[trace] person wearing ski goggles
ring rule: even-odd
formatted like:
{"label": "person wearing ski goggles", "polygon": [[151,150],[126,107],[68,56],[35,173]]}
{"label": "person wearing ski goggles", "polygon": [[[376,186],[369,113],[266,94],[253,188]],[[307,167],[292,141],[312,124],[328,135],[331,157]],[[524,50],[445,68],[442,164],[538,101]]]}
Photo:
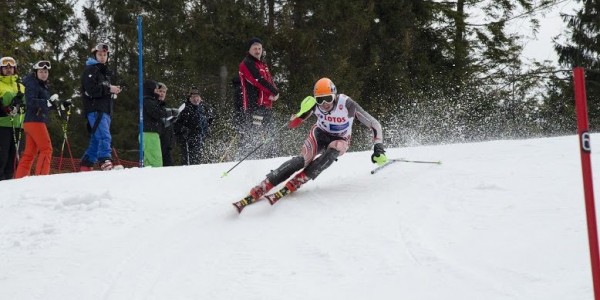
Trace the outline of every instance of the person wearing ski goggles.
{"label": "person wearing ski goggles", "polygon": [[24,150],[15,173],[15,178],[22,178],[31,175],[31,171],[33,163],[37,156],[36,166],[33,175],[48,175],[50,172],[50,164],[53,150],[47,124],[49,117],[49,113],[51,109],[60,109],[61,104],[68,107],[71,103],[70,100],[60,101],[57,94],[50,96],[48,81],[50,73],[51,65],[50,61],[42,60],[32,64],[32,72],[23,79],[26,90],[25,94],[26,98],[26,108],[23,126],[26,141]]}
{"label": "person wearing ski goggles", "polygon": [[13,57],[0,57],[0,180],[10,179],[13,178],[14,172],[18,158],[18,150],[21,140],[21,129],[24,115],[22,110],[23,105],[25,89],[18,74],[17,63]]}
{"label": "person wearing ski goggles", "polygon": [[51,65],[50,61],[42,60],[43,61],[39,61],[34,64],[33,67],[34,70],[46,69],[47,70],[51,69]]}
{"label": "person wearing ski goggles", "polygon": [[3,67],[16,67],[17,65],[15,59],[11,57],[2,57],[0,60],[0,66]]}
{"label": "person wearing ski goggles", "polygon": [[[355,119],[373,131],[374,152],[371,156],[371,161],[379,165],[384,165],[387,161],[383,144],[383,131],[379,121],[366,112],[360,105],[348,96],[337,92],[337,88],[329,78],[320,78],[314,86],[313,95],[307,97],[302,101],[300,111],[292,117],[288,124],[288,129],[297,128],[306,119],[314,114],[317,118],[317,122],[311,128],[298,156],[293,157],[268,174],[264,180],[250,190],[249,195],[234,204],[239,213],[247,205],[253,203],[258,199],[262,197],[272,188],[287,180],[284,187],[273,194],[265,196],[272,205],[282,197],[295,191],[308,181],[313,180],[322,172],[333,164],[339,156],[343,155],[349,149],[353,123]],[[294,174],[293,178],[287,179]]]}

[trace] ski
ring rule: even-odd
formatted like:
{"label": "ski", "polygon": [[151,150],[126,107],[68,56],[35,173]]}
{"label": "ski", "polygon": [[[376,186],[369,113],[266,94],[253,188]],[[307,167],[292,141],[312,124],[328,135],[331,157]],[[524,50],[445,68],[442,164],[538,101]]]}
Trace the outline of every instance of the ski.
{"label": "ski", "polygon": [[247,196],[242,199],[242,200],[232,203],[238,212],[239,213],[241,213],[243,209],[244,208],[248,205],[249,205],[257,201],[250,195]]}
{"label": "ski", "polygon": [[292,191],[286,187],[284,185],[284,187],[280,189],[280,190],[274,193],[270,194],[264,196],[269,202],[272,206],[273,205],[282,198],[287,195],[292,193]]}
{"label": "ski", "polygon": [[232,203],[238,212],[239,213],[247,206],[254,203],[259,201],[263,199],[266,196],[261,197],[257,199],[255,199],[250,195],[245,196],[242,200]]}
{"label": "ski", "polygon": [[441,161],[425,161],[413,160],[409,160],[402,158],[398,159],[389,159],[388,162],[383,165],[376,168],[371,171],[371,174],[374,174],[378,172],[392,164],[400,162],[414,163],[429,164],[438,164],[438,165],[442,163]]}

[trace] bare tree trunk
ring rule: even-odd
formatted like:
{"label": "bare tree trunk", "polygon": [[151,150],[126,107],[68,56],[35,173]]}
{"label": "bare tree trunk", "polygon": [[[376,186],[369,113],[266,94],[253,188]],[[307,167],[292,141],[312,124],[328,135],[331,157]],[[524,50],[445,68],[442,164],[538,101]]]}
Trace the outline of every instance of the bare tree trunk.
{"label": "bare tree trunk", "polygon": [[228,73],[226,65],[222,65],[220,69],[220,97],[224,102],[227,98],[227,83],[228,85],[227,79]]}
{"label": "bare tree trunk", "polygon": [[454,79],[457,96],[461,94],[462,88],[462,80],[464,73],[466,65],[467,53],[467,45],[465,39],[465,11],[464,13],[465,0],[458,0],[456,4],[456,14],[454,19],[456,28],[455,28],[454,53],[454,66],[455,70],[453,75]]}
{"label": "bare tree trunk", "polygon": [[274,6],[274,0],[267,0],[268,4],[268,29],[270,34],[272,35],[275,31],[274,23],[275,19]]}

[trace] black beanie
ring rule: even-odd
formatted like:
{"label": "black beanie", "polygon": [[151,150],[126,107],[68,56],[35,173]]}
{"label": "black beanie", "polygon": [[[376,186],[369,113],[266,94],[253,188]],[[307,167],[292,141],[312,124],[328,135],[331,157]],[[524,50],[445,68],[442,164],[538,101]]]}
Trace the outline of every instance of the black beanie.
{"label": "black beanie", "polygon": [[149,79],[144,81],[143,86],[144,95],[147,96],[154,96],[154,91],[158,86],[157,82],[153,80],[149,80]]}
{"label": "black beanie", "polygon": [[259,38],[255,37],[253,38],[248,42],[247,47],[248,52],[249,50],[254,43],[258,43],[262,45],[263,44],[261,40]]}
{"label": "black beanie", "polygon": [[195,86],[192,86],[188,91],[187,97],[188,101],[190,99],[192,94],[196,94],[200,95],[199,89]]}

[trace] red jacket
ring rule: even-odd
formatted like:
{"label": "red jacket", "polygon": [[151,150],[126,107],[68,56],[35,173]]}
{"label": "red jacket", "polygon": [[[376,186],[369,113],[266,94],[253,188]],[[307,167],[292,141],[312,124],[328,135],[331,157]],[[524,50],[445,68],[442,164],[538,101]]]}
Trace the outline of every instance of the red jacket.
{"label": "red jacket", "polygon": [[278,95],[279,93],[278,89],[274,83],[266,63],[248,54],[240,64],[239,67],[239,74],[242,90],[243,99],[242,102],[244,111],[253,110],[260,106],[267,108],[272,108],[272,102],[268,97],[272,95]]}

